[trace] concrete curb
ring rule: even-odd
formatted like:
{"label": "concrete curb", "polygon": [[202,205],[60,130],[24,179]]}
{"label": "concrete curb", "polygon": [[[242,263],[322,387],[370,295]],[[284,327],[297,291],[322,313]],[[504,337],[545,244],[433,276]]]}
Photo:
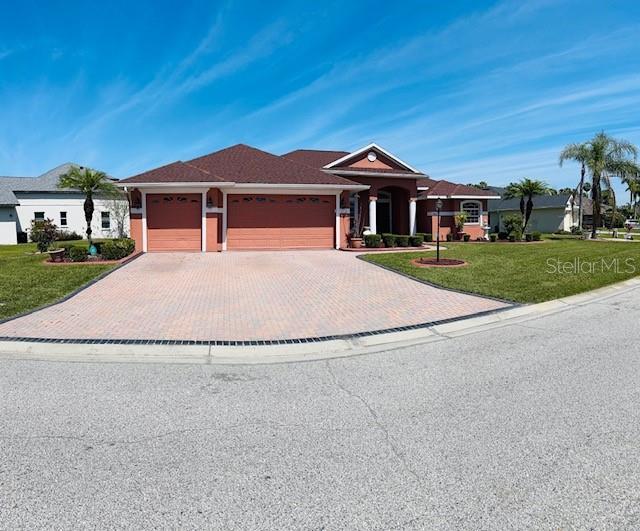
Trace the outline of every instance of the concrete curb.
{"label": "concrete curb", "polygon": [[450,339],[510,325],[557,313],[571,307],[577,307],[605,300],[620,294],[640,288],[640,278],[636,277],[626,281],[583,293],[534,305],[520,306],[488,314],[421,328],[374,335],[299,344],[250,346],[168,345],[84,344],[7,341],[0,342],[0,359],[23,359],[46,361],[126,363],[211,364],[268,364],[312,361],[361,355]]}

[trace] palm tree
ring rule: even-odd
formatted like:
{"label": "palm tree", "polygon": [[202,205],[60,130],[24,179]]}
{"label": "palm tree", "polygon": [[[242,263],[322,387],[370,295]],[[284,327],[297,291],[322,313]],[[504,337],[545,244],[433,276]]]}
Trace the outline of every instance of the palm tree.
{"label": "palm tree", "polygon": [[537,180],[533,180],[525,178],[516,183],[510,183],[507,187],[504,194],[504,198],[508,199],[513,198],[520,198],[520,209],[523,220],[523,231],[525,230],[534,207],[533,198],[537,195],[549,195],[552,191],[544,182]]}
{"label": "palm tree", "polygon": [[639,215],[640,197],[640,174],[633,175],[628,175],[623,178],[623,182],[627,185],[627,190],[630,194],[630,206],[633,213],[633,217],[637,219]]}
{"label": "palm tree", "polygon": [[85,195],[84,208],[85,218],[87,225],[86,233],[90,246],[92,241],[91,237],[92,231],[91,226],[94,210],[94,203],[93,199],[94,195],[98,195],[110,197],[118,197],[121,193],[112,180],[110,180],[104,172],[81,167],[74,166],[66,173],[60,176],[58,184],[58,188],[65,189],[72,189],[80,191]]}
{"label": "palm tree", "polygon": [[561,167],[566,160],[572,160],[583,165],[584,169],[589,171],[592,183],[591,190],[593,205],[593,217],[592,238],[596,237],[601,220],[602,183],[612,192],[613,207],[615,216],[615,198],[611,184],[611,178],[615,176],[622,178],[639,173],[640,167],[635,163],[638,152],[637,148],[630,142],[613,138],[603,132],[599,132],[591,139],[584,143],[567,145],[560,154],[559,162]]}

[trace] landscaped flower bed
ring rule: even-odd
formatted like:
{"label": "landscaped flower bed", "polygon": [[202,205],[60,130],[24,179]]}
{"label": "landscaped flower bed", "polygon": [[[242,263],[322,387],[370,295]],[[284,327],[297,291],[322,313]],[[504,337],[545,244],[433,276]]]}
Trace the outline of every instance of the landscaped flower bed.
{"label": "landscaped flower bed", "polygon": [[46,263],[59,264],[82,263],[115,263],[120,261],[133,254],[135,247],[135,241],[126,237],[121,239],[107,240],[95,242],[91,245],[95,248],[95,254],[91,252],[88,243],[74,243],[69,245],[57,244],[51,247],[48,252],[50,256]]}

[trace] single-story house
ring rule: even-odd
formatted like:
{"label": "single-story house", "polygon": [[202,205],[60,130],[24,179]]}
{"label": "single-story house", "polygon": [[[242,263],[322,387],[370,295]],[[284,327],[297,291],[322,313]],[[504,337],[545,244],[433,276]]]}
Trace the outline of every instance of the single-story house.
{"label": "single-story house", "polygon": [[[533,197],[533,210],[526,230],[550,233],[561,230],[570,231],[572,227],[578,225],[579,214],[577,202],[573,202],[573,194],[559,194],[555,195],[538,195]],[[514,214],[521,215],[519,197],[510,199],[490,200],[488,204],[489,214],[489,223],[493,231],[504,231],[503,221],[505,216]]]}
{"label": "single-story house", "polygon": [[474,238],[483,237],[488,220],[486,200],[499,197],[474,187],[434,180],[374,143],[354,151],[297,150],[280,156],[240,144],[186,162],[177,161],[122,180],[120,184],[129,194],[131,209],[131,233],[140,251],[213,251],[251,249],[334,248],[347,247],[348,235],[360,218],[372,233],[414,234],[420,232],[436,234],[437,228],[436,200],[442,200],[440,227],[441,238],[453,231],[453,216],[462,209],[468,216],[464,231]]}
{"label": "single-story house", "polygon": [[[19,233],[26,237],[33,220],[51,219],[60,230],[85,235],[86,225],[83,206],[85,198],[79,191],[58,189],[59,177],[78,164],[65,163],[37,177],[0,177],[0,244],[17,244]],[[120,229],[127,234],[129,230],[129,218],[127,210],[127,203],[124,199],[118,201],[96,198],[92,229],[94,237],[110,237],[119,236]],[[124,215],[118,215],[117,211],[122,211]]]}

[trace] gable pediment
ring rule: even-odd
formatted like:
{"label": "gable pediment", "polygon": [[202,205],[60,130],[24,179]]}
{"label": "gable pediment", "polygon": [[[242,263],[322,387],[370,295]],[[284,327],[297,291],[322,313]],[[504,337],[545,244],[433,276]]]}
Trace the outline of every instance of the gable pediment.
{"label": "gable pediment", "polygon": [[394,155],[375,144],[369,144],[325,166],[324,169],[342,169],[367,170],[376,171],[380,170],[385,171],[391,171],[395,170],[403,172],[409,172],[420,173],[419,171],[404,162]]}

